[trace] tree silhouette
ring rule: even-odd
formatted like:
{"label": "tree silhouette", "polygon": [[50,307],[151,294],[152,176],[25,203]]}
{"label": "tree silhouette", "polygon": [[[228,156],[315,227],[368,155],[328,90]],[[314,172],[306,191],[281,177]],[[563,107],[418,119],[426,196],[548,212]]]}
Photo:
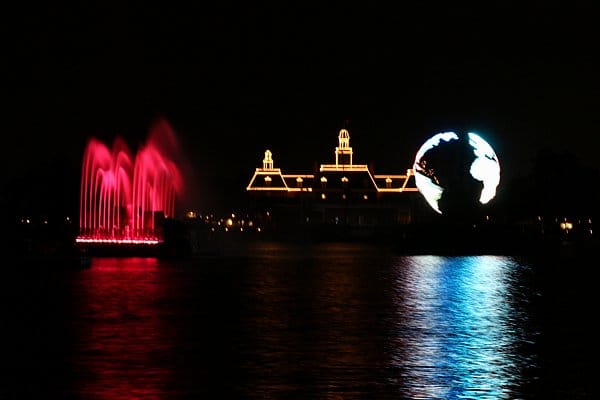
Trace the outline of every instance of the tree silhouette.
{"label": "tree silhouette", "polygon": [[598,215],[598,206],[600,202],[600,175],[598,171],[584,164],[571,153],[564,151],[559,151],[546,147],[539,150],[532,159],[533,164],[529,173],[514,180],[507,190],[507,211],[516,216],[544,215],[549,216],[593,216]]}

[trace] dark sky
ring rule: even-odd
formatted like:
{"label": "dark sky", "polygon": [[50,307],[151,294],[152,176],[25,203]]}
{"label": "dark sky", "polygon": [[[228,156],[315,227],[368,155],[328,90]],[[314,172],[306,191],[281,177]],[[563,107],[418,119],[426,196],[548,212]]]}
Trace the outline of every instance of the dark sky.
{"label": "dark sky", "polygon": [[85,142],[93,135],[109,143],[119,134],[134,148],[145,140],[152,120],[162,115],[171,122],[195,167],[199,191],[216,197],[229,185],[244,187],[267,147],[273,151],[276,165],[292,172],[310,171],[315,162],[331,162],[339,128],[347,121],[356,162],[373,163],[376,172],[400,172],[410,167],[416,149],[433,133],[450,130],[474,130],[486,138],[496,150],[507,177],[526,169],[535,151],[545,145],[575,153],[583,162],[600,169],[596,146],[600,99],[597,10],[587,3],[569,1],[489,2],[474,4],[420,2],[419,6],[396,2],[395,8],[383,8],[371,1],[360,5],[349,2],[300,2],[298,6],[259,3],[199,2],[178,6],[173,2],[149,5],[145,2],[105,1],[96,6],[53,2],[43,5],[25,4],[5,15],[7,29],[4,62],[8,67],[4,96],[5,125],[1,177],[4,182],[58,158],[79,168]]}

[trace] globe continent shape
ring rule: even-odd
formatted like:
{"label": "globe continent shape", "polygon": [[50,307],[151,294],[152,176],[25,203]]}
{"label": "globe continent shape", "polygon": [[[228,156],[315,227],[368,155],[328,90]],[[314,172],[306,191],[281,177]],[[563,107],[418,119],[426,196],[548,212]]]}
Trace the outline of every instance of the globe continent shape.
{"label": "globe continent shape", "polygon": [[500,166],[498,158],[492,148],[485,140],[475,133],[468,133],[460,137],[455,132],[446,132],[436,134],[425,142],[419,149],[415,157],[413,168],[417,187],[429,205],[438,213],[445,214],[474,211],[480,204],[486,204],[494,198],[500,181]]}

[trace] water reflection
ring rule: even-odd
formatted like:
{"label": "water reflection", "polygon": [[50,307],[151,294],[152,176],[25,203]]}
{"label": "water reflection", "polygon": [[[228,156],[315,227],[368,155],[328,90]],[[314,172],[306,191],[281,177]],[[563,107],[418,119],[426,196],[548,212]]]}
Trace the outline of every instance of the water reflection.
{"label": "water reflection", "polygon": [[389,259],[373,250],[349,245],[332,244],[313,247],[310,252],[285,247],[284,257],[258,257],[248,264],[242,311],[243,337],[241,358],[247,379],[242,398],[286,398],[361,399],[366,395],[382,398],[395,389],[382,383],[385,375],[385,358],[383,350],[386,336],[385,329],[380,329],[382,312],[389,302],[382,287],[388,282],[380,272],[389,268]]}
{"label": "water reflection", "polygon": [[516,347],[527,338],[524,328],[526,316],[515,307],[510,298],[517,294],[510,292],[519,286],[515,275],[519,268],[511,258],[490,256],[464,257],[449,257],[424,256],[402,258],[395,266],[395,303],[397,308],[396,335],[393,339],[392,365],[400,369],[404,379],[402,390],[406,397],[451,399],[458,398],[511,398],[520,383],[522,368],[533,362],[517,352]]}
{"label": "water reflection", "polygon": [[169,380],[170,370],[161,360],[170,353],[169,341],[164,340],[161,334],[164,330],[155,301],[160,297],[163,286],[160,279],[157,260],[153,258],[134,258],[124,259],[98,258],[93,260],[91,268],[80,275],[77,287],[82,290],[79,294],[77,316],[81,319],[75,322],[79,332],[75,346],[74,370],[78,378],[76,391],[84,398],[93,399],[160,398]]}
{"label": "water reflection", "polygon": [[[243,256],[205,257],[188,261],[140,258],[94,259],[90,269],[67,272],[53,280],[41,279],[47,290],[34,286],[23,296],[15,289],[6,303],[21,305],[10,314],[9,323],[28,333],[9,359],[8,368],[15,369],[15,365],[32,366],[43,372],[24,374],[22,381],[44,376],[47,382],[34,391],[38,396],[11,396],[17,398],[41,397],[98,399],[141,398],[302,398],[352,399],[415,398],[532,398],[527,394],[545,391],[543,385],[583,370],[563,361],[581,361],[580,345],[575,353],[560,357],[560,343],[580,337],[563,327],[573,320],[556,316],[546,330],[560,332],[546,339],[548,347],[532,344],[540,319],[539,309],[528,303],[535,295],[536,285],[528,280],[528,267],[508,257],[400,257],[370,246],[323,244],[307,248],[284,245],[267,245]],[[549,378],[534,365],[541,358],[539,350],[546,349],[546,366],[552,360]],[[19,324],[18,317],[31,314],[36,323]],[[38,349],[48,346],[52,351],[43,352],[46,361],[40,364]],[[575,296],[568,311],[580,306],[581,299]],[[41,344],[24,353],[19,350],[38,342],[43,337]],[[559,387],[570,388],[576,378],[569,378]],[[548,310],[553,316],[557,308],[551,304]]]}

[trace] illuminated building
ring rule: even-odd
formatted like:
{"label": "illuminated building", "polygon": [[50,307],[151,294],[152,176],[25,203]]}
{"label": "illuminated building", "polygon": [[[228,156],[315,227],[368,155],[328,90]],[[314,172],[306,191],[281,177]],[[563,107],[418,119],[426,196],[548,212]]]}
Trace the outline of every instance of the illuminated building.
{"label": "illuminated building", "polygon": [[273,219],[278,218],[279,224],[323,226],[369,227],[391,226],[410,223],[413,217],[414,194],[418,192],[414,180],[413,169],[407,169],[405,173],[377,174],[366,164],[354,164],[354,153],[350,143],[350,135],[346,129],[341,129],[338,136],[338,145],[335,149],[335,164],[321,164],[318,169],[310,173],[293,174],[283,172],[281,168],[275,168],[272,151],[266,149],[261,168],[256,169],[246,189],[256,210],[272,210]]}

